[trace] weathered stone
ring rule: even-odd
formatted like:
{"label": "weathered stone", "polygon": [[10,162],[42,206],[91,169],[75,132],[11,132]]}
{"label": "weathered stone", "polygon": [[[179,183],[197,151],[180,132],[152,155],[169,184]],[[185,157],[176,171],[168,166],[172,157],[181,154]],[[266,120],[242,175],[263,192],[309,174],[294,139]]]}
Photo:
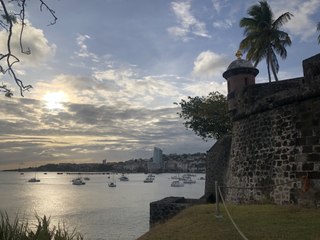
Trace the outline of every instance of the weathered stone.
{"label": "weathered stone", "polygon": [[320,161],[320,154],[314,153],[312,154],[308,154],[307,157],[307,161]]}
{"label": "weathered stone", "polygon": [[314,170],[314,163],[304,163],[302,166],[302,170]]}
{"label": "weathered stone", "polygon": [[[301,177],[309,176],[314,179],[320,179],[320,153],[320,75],[316,69],[320,69],[320,54],[314,58],[318,63],[314,64],[310,59],[304,62],[304,78],[299,78],[271,83],[255,84],[246,87],[244,91],[236,93],[233,100],[233,107],[237,110],[230,114],[233,122],[231,150],[228,168],[226,185],[233,187],[247,187],[250,189],[228,189],[226,196],[227,200],[246,202],[264,198],[271,199],[276,203],[282,204],[289,203],[300,203],[301,196],[293,188],[299,186]],[[271,188],[266,191],[259,191],[252,187],[261,185],[258,179],[269,179],[276,184],[285,184],[280,188]],[[286,181],[291,184],[286,185]]]}
{"label": "weathered stone", "polygon": [[313,151],[313,146],[311,145],[305,145],[307,146],[302,146],[302,153],[312,153]]}

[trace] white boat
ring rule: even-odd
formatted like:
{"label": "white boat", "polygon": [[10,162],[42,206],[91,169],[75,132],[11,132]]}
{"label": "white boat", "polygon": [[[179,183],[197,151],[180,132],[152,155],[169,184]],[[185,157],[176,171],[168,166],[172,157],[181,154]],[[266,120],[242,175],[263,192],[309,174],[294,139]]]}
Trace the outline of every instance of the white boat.
{"label": "white boat", "polygon": [[147,177],[144,181],[144,183],[152,183],[154,179],[155,178],[150,177]]}
{"label": "white boat", "polygon": [[[113,182],[108,183],[108,186],[111,187],[116,187],[116,185],[114,177],[114,173],[113,172],[112,181]],[[109,176],[108,178],[110,178]]]}
{"label": "white boat", "polygon": [[72,180],[72,184],[75,185],[85,185],[85,182],[81,179],[83,178],[76,178]]}
{"label": "white boat", "polygon": [[123,174],[119,179],[121,181],[129,181],[129,178]]}
{"label": "white boat", "polygon": [[116,187],[116,184],[113,182],[112,182],[107,185],[110,187]]}
{"label": "white boat", "polygon": [[184,180],[183,178],[183,183],[188,184],[192,184],[196,183],[196,181],[190,178],[185,178]]}
{"label": "white boat", "polygon": [[181,181],[180,181],[176,180],[178,181],[174,181],[171,183],[171,187],[184,187],[184,183]]}
{"label": "white boat", "polygon": [[28,182],[40,182],[40,179],[36,179],[36,177],[29,179]]}

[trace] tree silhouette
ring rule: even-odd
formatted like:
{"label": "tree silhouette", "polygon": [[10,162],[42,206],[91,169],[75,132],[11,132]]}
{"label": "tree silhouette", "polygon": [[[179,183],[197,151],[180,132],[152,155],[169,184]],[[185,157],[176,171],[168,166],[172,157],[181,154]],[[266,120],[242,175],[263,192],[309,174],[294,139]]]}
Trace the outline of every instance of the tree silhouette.
{"label": "tree silhouette", "polygon": [[226,96],[218,92],[212,92],[206,97],[191,97],[189,96],[187,100],[182,99],[180,103],[175,103],[176,105],[180,105],[182,111],[178,113],[180,117],[185,120],[184,124],[187,129],[192,129],[196,134],[204,139],[207,138],[214,138],[218,139],[227,134],[231,132],[232,124],[231,120],[228,115],[228,111],[227,102]]}
{"label": "tree silhouette", "polygon": [[[0,31],[6,31],[7,35],[6,44],[6,50],[2,53],[0,53],[0,72],[4,75],[11,77],[20,90],[20,95],[23,96],[23,92],[28,90],[33,87],[30,85],[25,85],[21,79],[17,75],[14,69],[14,65],[20,62],[19,58],[13,54],[12,49],[12,44],[13,26],[18,24],[20,28],[19,39],[20,49],[21,53],[27,54],[31,54],[31,50],[29,48],[25,51],[23,44],[23,39],[24,27],[26,26],[25,19],[25,12],[27,5],[27,0],[12,0],[5,3],[5,0],[0,0],[0,10],[2,19],[0,19]],[[41,12],[44,9],[48,11],[51,15],[53,17],[53,21],[48,25],[52,25],[56,23],[57,19],[54,11],[48,6],[44,0],[38,0]],[[6,97],[12,97],[13,95],[12,90],[7,87],[7,85],[2,83],[0,86],[0,92],[4,92]],[[8,11],[8,3],[14,5],[9,8],[14,10]]]}
{"label": "tree silhouette", "polygon": [[278,81],[277,74],[279,70],[279,65],[276,54],[278,54],[284,60],[287,56],[286,46],[291,46],[291,40],[288,34],[280,29],[284,24],[290,20],[293,15],[288,12],[284,13],[275,20],[274,19],[274,15],[270,7],[266,1],[261,1],[257,4],[252,6],[247,10],[250,17],[241,18],[240,23],[240,27],[244,28],[244,32],[245,38],[241,41],[239,49],[247,53],[246,58],[254,62],[255,68],[261,60],[265,58],[266,59],[269,81],[270,83],[271,81],[270,67],[276,81]]}

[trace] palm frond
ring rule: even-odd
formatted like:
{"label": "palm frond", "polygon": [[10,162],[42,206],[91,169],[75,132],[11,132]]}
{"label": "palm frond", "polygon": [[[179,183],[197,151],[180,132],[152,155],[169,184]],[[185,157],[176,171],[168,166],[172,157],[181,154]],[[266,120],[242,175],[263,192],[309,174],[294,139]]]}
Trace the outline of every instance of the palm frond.
{"label": "palm frond", "polygon": [[281,15],[274,21],[272,25],[273,27],[273,29],[278,29],[286,23],[291,19],[292,16],[293,18],[293,14],[289,13],[291,12],[287,12]]}
{"label": "palm frond", "polygon": [[[246,59],[251,60],[254,64],[255,67],[261,60],[266,59],[269,78],[270,80],[270,67],[272,68],[276,81],[278,80],[276,74],[279,70],[279,63],[276,54],[280,55],[284,60],[287,56],[286,46],[291,46],[291,40],[288,34],[280,29],[281,26],[290,20],[293,15],[288,12],[284,13],[275,20],[274,19],[274,15],[267,1],[261,1],[257,4],[250,7],[247,12],[249,16],[241,19],[239,24],[244,30],[244,34],[245,38],[239,43],[239,49],[246,53]],[[318,39],[320,45],[320,35]],[[320,22],[318,27],[320,30]]]}

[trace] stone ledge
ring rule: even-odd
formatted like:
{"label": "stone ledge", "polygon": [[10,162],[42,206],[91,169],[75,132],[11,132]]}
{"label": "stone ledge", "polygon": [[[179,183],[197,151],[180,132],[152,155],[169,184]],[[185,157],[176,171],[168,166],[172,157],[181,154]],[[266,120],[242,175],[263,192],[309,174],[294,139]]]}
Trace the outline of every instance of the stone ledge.
{"label": "stone ledge", "polygon": [[153,202],[150,203],[150,227],[151,227],[158,223],[162,223],[171,218],[181,211],[182,210],[186,208],[199,203],[201,201],[198,199],[187,199],[183,197],[166,197],[166,198]]}

